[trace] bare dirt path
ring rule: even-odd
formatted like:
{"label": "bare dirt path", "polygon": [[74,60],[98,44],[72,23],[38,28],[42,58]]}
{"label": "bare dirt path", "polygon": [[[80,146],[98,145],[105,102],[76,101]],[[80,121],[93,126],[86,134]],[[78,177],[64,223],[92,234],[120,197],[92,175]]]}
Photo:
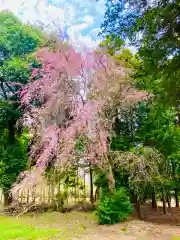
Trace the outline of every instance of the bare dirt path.
{"label": "bare dirt path", "polygon": [[166,225],[160,225],[142,221],[137,220],[133,220],[131,221],[111,226],[97,226],[91,229],[88,229],[88,231],[85,235],[78,239],[91,240],[103,240],[101,239],[108,240],[140,240],[180,240],[180,227],[176,226]]}
{"label": "bare dirt path", "polygon": [[180,208],[176,208],[168,209],[168,214],[166,215],[163,214],[161,205],[159,206],[158,211],[153,211],[150,206],[142,206],[143,213],[145,221],[137,220],[137,216],[132,216],[131,220],[118,224],[110,226],[99,226],[96,224],[92,225],[90,224],[87,228],[84,234],[80,237],[75,239],[90,240],[112,240],[110,239],[117,240],[180,240]]}

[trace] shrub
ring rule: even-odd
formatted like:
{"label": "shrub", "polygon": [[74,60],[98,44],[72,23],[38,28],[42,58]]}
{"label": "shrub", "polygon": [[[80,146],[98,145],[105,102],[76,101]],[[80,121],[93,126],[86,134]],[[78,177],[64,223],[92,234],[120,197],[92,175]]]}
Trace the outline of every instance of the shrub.
{"label": "shrub", "polygon": [[56,209],[54,210],[59,211],[61,211],[59,212],[63,211],[63,208],[65,200],[68,198],[68,195],[67,191],[62,191],[64,192],[58,192],[56,195],[56,202],[55,200],[56,205]]}
{"label": "shrub", "polygon": [[99,224],[112,224],[120,222],[128,218],[128,217],[132,211],[132,206],[130,202],[129,198],[123,188],[121,188],[117,191],[116,191],[112,194],[102,196],[99,203],[97,207],[96,214],[97,215]]}

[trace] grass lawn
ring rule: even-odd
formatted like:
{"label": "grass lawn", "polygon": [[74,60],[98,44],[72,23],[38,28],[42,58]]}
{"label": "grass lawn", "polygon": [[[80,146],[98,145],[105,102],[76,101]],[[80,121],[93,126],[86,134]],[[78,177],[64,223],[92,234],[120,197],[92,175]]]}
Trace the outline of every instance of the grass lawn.
{"label": "grass lawn", "polygon": [[45,239],[49,239],[46,237],[51,237],[58,234],[58,230],[56,229],[51,229],[45,228],[47,229],[35,227],[32,223],[32,225],[27,224],[27,225],[22,222],[18,220],[9,218],[1,217],[0,220],[0,238],[4,240],[17,239],[39,239],[37,238]]}
{"label": "grass lawn", "polygon": [[83,233],[87,227],[88,224],[90,224],[92,217],[91,215],[84,214],[73,212],[75,213],[69,214],[49,213],[34,217],[32,216],[24,216],[19,218],[13,217],[0,216],[0,239],[5,240],[17,239],[18,240],[30,240],[39,239],[43,240],[54,239],[54,240],[58,239],[65,240],[72,239],[73,237],[77,237]]}

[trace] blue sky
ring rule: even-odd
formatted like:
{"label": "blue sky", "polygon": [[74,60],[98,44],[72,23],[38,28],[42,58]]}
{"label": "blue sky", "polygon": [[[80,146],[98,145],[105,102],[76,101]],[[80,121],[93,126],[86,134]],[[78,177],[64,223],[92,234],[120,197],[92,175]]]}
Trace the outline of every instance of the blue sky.
{"label": "blue sky", "polygon": [[99,29],[104,16],[105,8],[104,0],[99,0],[97,3],[96,0],[23,0],[0,0],[0,10],[8,9],[21,18],[25,22],[29,21],[32,25],[35,21],[40,21],[47,25],[49,29],[53,29],[51,22],[54,21],[59,24],[62,28],[64,25],[67,29],[67,32],[72,42],[77,45],[77,47],[84,43],[91,48],[95,47],[99,43],[101,39],[97,35],[100,29]]}

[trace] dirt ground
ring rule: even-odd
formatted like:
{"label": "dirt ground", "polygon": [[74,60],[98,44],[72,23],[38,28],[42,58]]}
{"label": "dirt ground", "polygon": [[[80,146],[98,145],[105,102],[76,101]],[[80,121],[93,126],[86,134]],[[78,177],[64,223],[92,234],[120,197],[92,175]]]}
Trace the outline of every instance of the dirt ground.
{"label": "dirt ground", "polygon": [[92,240],[102,240],[100,239],[107,240],[180,240],[180,227],[176,226],[154,224],[143,221],[136,220],[132,220],[132,221],[111,226],[98,226],[90,229],[89,228],[87,233],[80,237],[75,239]]}
{"label": "dirt ground", "polygon": [[118,224],[110,226],[94,226],[88,227],[86,233],[75,239],[92,240],[102,240],[100,239],[108,240],[112,240],[110,239],[117,240],[180,240],[180,209],[175,208],[169,209],[167,216],[163,215],[161,206],[158,209],[158,211],[153,211],[150,206],[142,206],[142,210],[145,221],[138,220],[135,213],[128,221]]}

